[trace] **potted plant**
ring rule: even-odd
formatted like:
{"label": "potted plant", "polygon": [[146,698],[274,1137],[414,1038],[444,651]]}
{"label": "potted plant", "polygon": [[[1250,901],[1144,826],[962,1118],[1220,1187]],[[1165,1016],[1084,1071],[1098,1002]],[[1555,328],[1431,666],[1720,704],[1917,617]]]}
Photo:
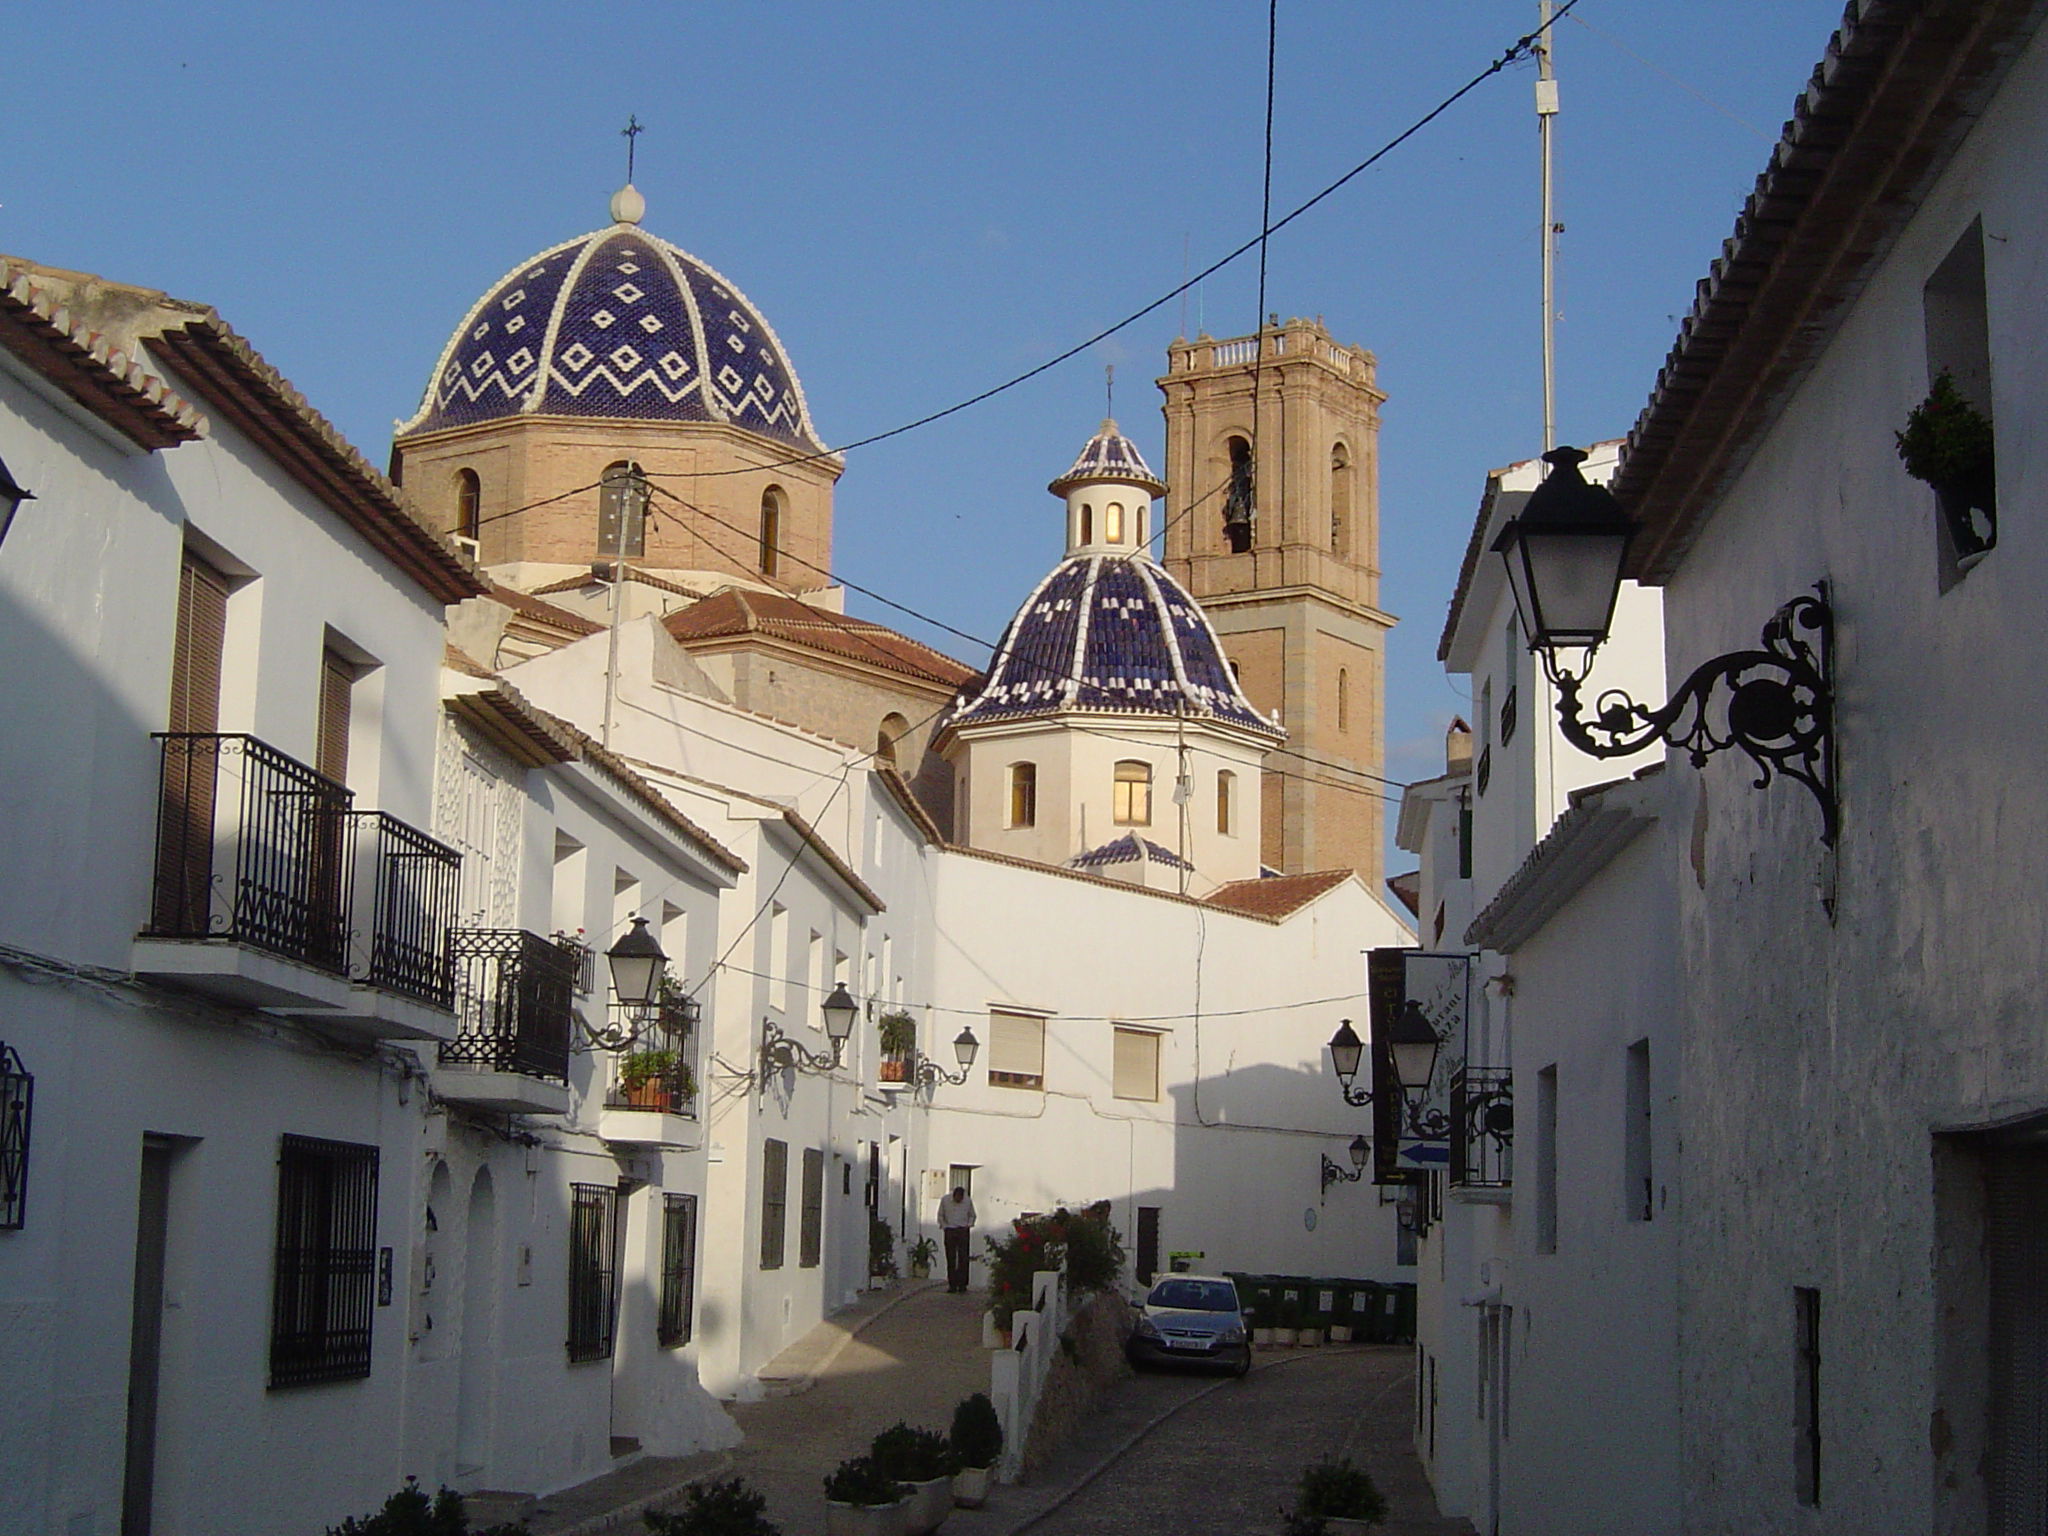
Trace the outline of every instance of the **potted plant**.
{"label": "potted plant", "polygon": [[874,1279],[893,1279],[898,1276],[894,1250],[893,1229],[885,1222],[871,1215],[869,1234],[869,1253],[870,1277]]}
{"label": "potted plant", "polygon": [[681,1507],[667,1511],[645,1513],[643,1518],[652,1536],[780,1536],[780,1528],[763,1516],[767,1498],[738,1477],[689,1484]]}
{"label": "potted plant", "polygon": [[415,1478],[408,1477],[403,1487],[388,1498],[378,1513],[361,1518],[349,1517],[338,1527],[328,1527],[328,1536],[528,1536],[528,1527],[523,1521],[493,1525],[473,1531],[460,1494],[443,1486],[431,1499],[419,1486]]}
{"label": "potted plant", "polygon": [[1370,1526],[1384,1522],[1387,1512],[1385,1500],[1369,1475],[1346,1458],[1326,1457],[1304,1469],[1299,1482],[1295,1505],[1287,1520],[1287,1536],[1362,1536]]}
{"label": "potted plant", "polygon": [[874,1436],[870,1454],[883,1473],[908,1489],[909,1501],[905,1514],[905,1536],[924,1536],[938,1527],[953,1507],[952,1478],[960,1466],[946,1437],[933,1431],[911,1427],[901,1421]]}
{"label": "potted plant", "polygon": [[913,1279],[928,1278],[937,1255],[936,1245],[930,1235],[923,1235],[910,1247],[909,1254],[910,1272]]}
{"label": "potted plant", "polygon": [[916,1042],[916,1021],[908,1011],[892,1010],[882,1014],[878,1021],[878,1034],[881,1059],[878,1068],[878,1078],[881,1082],[902,1083],[907,1081],[910,1061]]}
{"label": "potted plant", "polygon": [[672,1049],[654,1048],[634,1051],[626,1055],[620,1063],[620,1085],[626,1103],[632,1107],[665,1110],[669,1107],[672,1093],[672,1076],[677,1065],[677,1054]]}
{"label": "potted plant", "polygon": [[1905,429],[1895,433],[1898,454],[1909,474],[1934,488],[1959,563],[1973,563],[1996,543],[1994,434],[1991,421],[1958,390],[1948,369],[1939,372],[1926,398],[1910,412]]}
{"label": "potted plant", "polygon": [[969,1508],[979,1508],[985,1503],[994,1466],[1002,1453],[1003,1433],[999,1417],[988,1395],[978,1392],[962,1400],[954,1410],[949,1437],[951,1448],[961,1466],[952,1479],[955,1504]]}
{"label": "potted plant", "polygon": [[906,1536],[905,1518],[909,1500],[899,1484],[882,1470],[872,1456],[858,1456],[844,1461],[823,1480],[827,1504],[826,1536]]}

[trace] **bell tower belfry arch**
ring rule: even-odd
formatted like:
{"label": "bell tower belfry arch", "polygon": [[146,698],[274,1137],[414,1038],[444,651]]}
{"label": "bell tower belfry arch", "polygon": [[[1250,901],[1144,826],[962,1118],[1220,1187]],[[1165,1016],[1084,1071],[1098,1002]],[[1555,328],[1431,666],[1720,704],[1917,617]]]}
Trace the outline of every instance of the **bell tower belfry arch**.
{"label": "bell tower belfry arch", "polygon": [[1260,336],[1173,342],[1163,378],[1168,498],[1164,522],[1165,564],[1202,605],[1252,705],[1277,715],[1289,739],[1269,755],[1264,776],[1264,863],[1287,873],[1354,867],[1377,895],[1383,875],[1383,724],[1384,638],[1396,619],[1378,608],[1378,406],[1373,354],[1334,342],[1317,320],[1294,319],[1265,326]]}

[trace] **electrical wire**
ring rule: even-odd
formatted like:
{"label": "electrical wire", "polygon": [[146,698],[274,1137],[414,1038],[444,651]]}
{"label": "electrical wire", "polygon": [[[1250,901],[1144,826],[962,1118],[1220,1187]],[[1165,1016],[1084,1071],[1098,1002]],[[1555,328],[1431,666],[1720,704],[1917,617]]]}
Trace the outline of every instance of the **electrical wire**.
{"label": "electrical wire", "polygon": [[1362,160],[1277,220],[1264,220],[1260,231],[1214,262],[1145,305],[1041,363],[966,398],[902,424],[833,447],[756,465],[698,472],[661,472],[664,478],[708,478],[767,471],[830,459],[915,431],[995,398],[1057,367],[1142,320],[1254,250],[1262,248],[1270,236],[1289,226],[1387,157],[1492,77],[1528,54],[1536,42],[1581,2],[1566,0],[1546,24],[1516,40],[1494,60]]}

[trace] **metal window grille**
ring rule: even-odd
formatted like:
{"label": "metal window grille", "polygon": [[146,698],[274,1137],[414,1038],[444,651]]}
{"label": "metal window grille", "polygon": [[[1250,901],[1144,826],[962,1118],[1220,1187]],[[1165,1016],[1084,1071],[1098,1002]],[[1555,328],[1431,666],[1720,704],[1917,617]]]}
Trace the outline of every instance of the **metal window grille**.
{"label": "metal window grille", "polygon": [[619,1190],[613,1186],[576,1183],[571,1185],[568,1357],[573,1362],[607,1359],[613,1355],[616,1326],[621,1215]]}
{"label": "metal window grille", "polygon": [[763,1175],[760,1259],[760,1267],[765,1270],[778,1269],[784,1264],[786,1216],[787,1144],[779,1140],[769,1139],[763,1143]]}
{"label": "metal window grille", "polygon": [[693,1331],[694,1276],[696,1237],[696,1197],[689,1194],[664,1194],[662,1266],[657,1332],[661,1346],[678,1347],[690,1342]]}
{"label": "metal window grille", "polygon": [[807,1148],[803,1150],[799,1248],[799,1266],[814,1269],[821,1264],[824,1155],[821,1149]]}
{"label": "metal window grille", "polygon": [[1464,1067],[1453,1076],[1450,1095],[1451,1122],[1449,1183],[1454,1187],[1483,1188],[1508,1188],[1512,1181],[1513,1105],[1511,1074],[1507,1069]]}
{"label": "metal window grille", "polygon": [[269,1382],[272,1388],[367,1377],[371,1369],[371,1337],[376,1281],[375,1240],[379,1154],[377,1147],[285,1134],[281,1141]]}
{"label": "metal window grille", "polygon": [[440,1064],[519,1073],[565,1083],[567,1079],[576,959],[567,948],[524,930],[464,929],[449,935],[459,1025],[456,1039],[440,1048]]}
{"label": "metal window grille", "polygon": [[34,1082],[17,1051],[0,1041],[0,1230],[19,1230],[24,1226],[29,1165],[31,1115]]}
{"label": "metal window grille", "polygon": [[1476,765],[1474,782],[1477,793],[1483,796],[1487,791],[1490,781],[1491,757],[1491,748],[1490,744],[1481,751]]}

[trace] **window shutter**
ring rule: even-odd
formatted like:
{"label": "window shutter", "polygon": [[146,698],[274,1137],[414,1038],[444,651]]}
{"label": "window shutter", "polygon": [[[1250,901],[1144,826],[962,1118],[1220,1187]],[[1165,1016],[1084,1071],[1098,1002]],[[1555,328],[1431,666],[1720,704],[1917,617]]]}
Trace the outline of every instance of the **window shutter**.
{"label": "window shutter", "polygon": [[803,1152],[800,1222],[800,1267],[818,1267],[821,1261],[824,1155],[821,1149],[806,1148]]}
{"label": "window shutter", "polygon": [[763,1144],[762,1228],[761,1233],[760,1268],[765,1270],[782,1268],[784,1262],[786,1221],[787,1143],[777,1139],[767,1139]]}
{"label": "window shutter", "polygon": [[181,573],[168,730],[174,733],[213,733],[219,730],[219,706],[228,591],[227,578],[189,551],[185,554]]}
{"label": "window shutter", "polygon": [[990,1021],[989,1069],[991,1082],[1000,1085],[1042,1087],[1044,1062],[1044,1020],[1036,1016],[992,1010]]}
{"label": "window shutter", "polygon": [[1159,1035],[1153,1032],[1119,1027],[1114,1030],[1113,1069],[1113,1093],[1116,1098],[1150,1101],[1156,1101],[1159,1095]]}
{"label": "window shutter", "polygon": [[323,652],[320,690],[316,770],[337,783],[346,783],[352,696],[354,680],[353,668],[338,652],[328,649]]}

